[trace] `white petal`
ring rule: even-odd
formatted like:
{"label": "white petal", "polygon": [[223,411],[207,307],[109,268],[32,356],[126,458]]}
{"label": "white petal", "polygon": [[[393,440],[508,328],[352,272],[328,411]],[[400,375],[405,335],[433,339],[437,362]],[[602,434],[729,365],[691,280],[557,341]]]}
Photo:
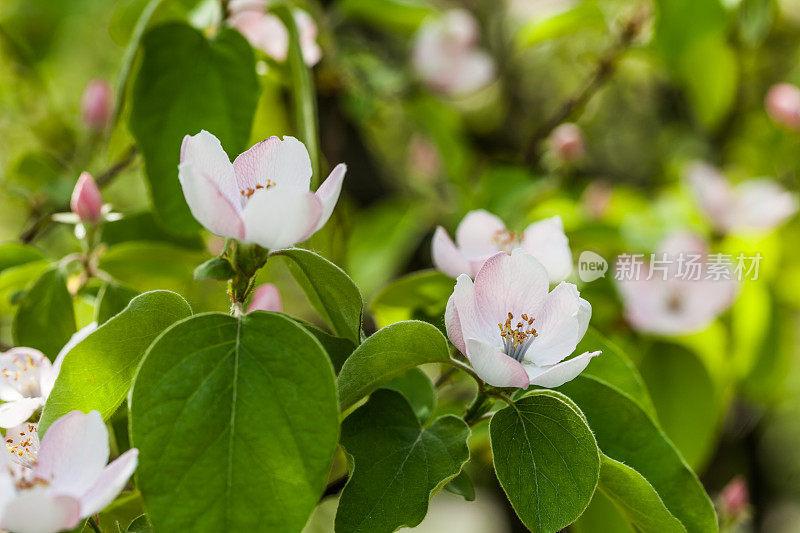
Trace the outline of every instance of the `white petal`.
{"label": "white petal", "polygon": [[[579,296],[576,286],[570,283],[563,282],[549,293],[539,311],[535,314],[533,326],[539,335],[535,337],[525,355],[525,360],[539,366],[547,366],[556,364],[572,353],[585,332],[584,319],[588,324],[588,317],[584,316],[586,309],[581,302],[586,302]],[[590,317],[591,308],[587,309]]]}
{"label": "white petal", "polygon": [[456,230],[456,244],[466,258],[485,258],[501,250],[497,242],[498,236],[506,232],[505,224],[496,216],[484,210],[477,210],[467,213],[460,223]]}
{"label": "white petal", "polygon": [[512,387],[527,388],[529,384],[528,376],[522,365],[514,359],[497,350],[490,344],[475,339],[469,338],[466,342],[469,360],[473,368],[480,378],[490,385],[500,387]]}
{"label": "white petal", "polygon": [[312,193],[278,186],[271,189],[262,189],[252,196],[245,207],[244,216],[246,231],[245,240],[269,249],[275,249],[289,247],[308,238],[313,231],[322,212],[322,207],[317,197]]}
{"label": "white petal", "polygon": [[35,397],[33,398],[23,398],[0,405],[0,427],[7,428],[17,426],[28,420],[42,404],[42,398]]}
{"label": "white petal", "polygon": [[199,173],[205,175],[228,200],[233,204],[240,202],[239,195],[233,167],[219,140],[212,134],[202,129],[197,135],[184,137],[181,148],[180,163],[190,165]]}
{"label": "white petal", "polygon": [[244,224],[241,217],[241,200],[231,200],[230,195],[225,193],[206,174],[189,163],[182,163],[179,167],[179,178],[186,201],[192,214],[206,229],[218,236],[242,239],[244,235]]}
{"label": "white petal", "polygon": [[455,298],[452,294],[448,300],[445,312],[445,326],[448,338],[459,351],[466,356],[466,347],[464,339],[462,326],[460,321],[458,311],[455,305]]}
{"label": "white petal", "polygon": [[522,241],[522,247],[543,264],[548,272],[550,283],[558,283],[568,277],[572,273],[573,262],[568,240],[564,231],[562,221],[559,215],[530,224],[525,230]]}
{"label": "white petal", "polygon": [[2,527],[15,533],[53,533],[74,528],[80,520],[79,503],[75,498],[63,495],[52,495],[44,488],[36,488],[21,492],[5,506],[2,515]]}
{"label": "white petal", "polygon": [[47,431],[41,441],[38,461],[34,468],[34,474],[50,482],[51,489],[56,493],[78,498],[94,485],[106,466],[109,454],[108,433],[100,415],[96,410],[86,414],[74,411],[55,421]]}
{"label": "white petal", "polygon": [[443,91],[454,95],[470,93],[488,84],[495,77],[495,66],[494,61],[488,53],[478,49],[458,54],[453,60],[450,74],[444,83]]}
{"label": "white petal", "polygon": [[798,209],[798,200],[796,194],[788,191],[773,180],[765,178],[757,178],[744,181],[736,187],[735,192],[737,199],[735,210],[731,215],[731,229],[766,231],[776,228],[794,215]]}
{"label": "white petal", "polygon": [[294,137],[286,136],[282,139],[274,136],[258,143],[238,156],[233,164],[239,189],[254,189],[258,186],[266,187],[269,181],[275,184],[277,189],[287,189],[304,192],[308,192],[312,173],[311,161],[305,145]]}
{"label": "white petal", "polygon": [[454,309],[458,314],[458,319],[461,326],[463,339],[472,338],[498,345],[502,345],[499,328],[494,324],[484,320],[483,315],[477,307],[475,288],[473,281],[465,274],[460,274],[457,280],[452,297]]}
{"label": "white petal", "polygon": [[15,347],[0,355],[0,398],[4,401],[10,401],[28,397],[40,397],[40,383],[41,375],[50,373],[51,363],[39,350],[25,347]]}
{"label": "white petal", "polygon": [[127,451],[107,466],[91,488],[80,497],[81,516],[89,516],[100,512],[112,502],[125,486],[128,480],[134,472],[138,463],[138,450],[134,448]]}
{"label": "white petal", "polygon": [[461,273],[471,275],[471,270],[470,266],[445,230],[440,226],[436,228],[432,241],[432,245],[431,254],[433,263],[436,268],[442,272],[456,279]]}
{"label": "white petal", "polygon": [[725,230],[731,210],[734,206],[735,198],[731,187],[726,178],[720,174],[716,168],[700,161],[691,163],[687,171],[687,180],[696,202],[717,228]]}
{"label": "white petal", "polygon": [[586,367],[591,359],[601,353],[599,350],[595,352],[587,352],[566,361],[551,366],[541,367],[533,365],[524,365],[526,371],[530,379],[530,384],[548,388],[555,388],[577,377]]}
{"label": "white petal", "polygon": [[322,184],[315,193],[322,207],[322,212],[314,230],[315,232],[322,228],[330,217],[335,207],[339,197],[347,168],[345,164],[340,164],[335,167],[326,180]]}

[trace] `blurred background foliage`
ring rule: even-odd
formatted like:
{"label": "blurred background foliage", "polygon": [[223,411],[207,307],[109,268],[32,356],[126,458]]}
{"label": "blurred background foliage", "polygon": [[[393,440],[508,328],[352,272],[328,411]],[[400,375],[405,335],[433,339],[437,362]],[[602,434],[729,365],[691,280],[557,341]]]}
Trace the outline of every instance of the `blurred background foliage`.
{"label": "blurred background foliage", "polygon": [[[796,0],[510,0],[506,1],[340,0],[299,3],[316,21],[324,57],[314,68],[323,174],[339,161],[349,165],[343,196],[331,222],[307,244],[348,271],[369,303],[368,328],[415,316],[442,326],[442,311],[454,282],[431,269],[430,238],[437,224],[452,231],[467,210],[482,208],[497,214],[513,229],[555,213],[562,216],[575,259],[583,249],[611,258],[622,252],[651,253],[660,239],[675,229],[690,229],[709,238],[714,250],[763,254],[760,279],[744,283],[734,307],[704,331],[675,339],[638,335],[623,321],[620,301],[611,276],[578,286],[594,307],[593,325],[626,349],[640,367],[663,427],[714,497],[737,475],[746,478],[752,502],[742,530],[797,531],[800,515],[800,356],[797,337],[800,300],[800,226],[795,219],[774,233],[717,235],[697,208],[682,178],[688,161],[700,159],[720,167],[732,181],[767,175],[797,192],[800,134],[773,122],[764,110],[764,95],[775,82],[800,83],[800,3]],[[253,49],[221,19],[217,0],[3,0],[0,6],[0,243],[0,325],[0,341],[11,346],[11,319],[21,294],[52,262],[80,249],[70,226],[53,223],[48,215],[65,210],[78,173],[87,169],[99,180],[106,200],[126,217],[105,226],[100,267],[113,278],[110,289],[93,280],[81,293],[75,310],[79,326],[92,320],[98,295],[170,288],[186,296],[195,311],[226,310],[229,305],[220,282],[191,280],[193,268],[221,250],[223,240],[200,232],[184,205],[174,170],[181,136],[206,127],[219,136],[231,157],[269,135],[298,134],[290,68]],[[431,90],[415,75],[410,58],[415,36],[425,20],[455,6],[469,10],[480,24],[480,45],[495,59],[496,77],[478,90],[454,96]],[[478,503],[464,504],[446,494],[437,498],[423,527],[433,531],[521,530],[485,464],[491,459],[485,426],[473,431],[473,457],[467,469],[477,485]],[[92,78],[110,79],[115,92],[116,119],[109,129],[92,132],[81,120],[81,93]],[[319,322],[280,260],[272,260],[260,278],[279,285],[287,313]],[[586,144],[584,157],[570,162],[558,157],[547,140],[555,126],[566,121],[578,124]],[[599,492],[574,531],[626,531],[613,506]],[[471,394],[470,383],[455,381],[443,386],[437,411],[457,410]],[[309,527],[324,531],[333,512],[323,503]],[[486,515],[501,509],[505,516],[486,525]],[[170,69],[153,69],[153,62],[170,61]],[[205,68],[217,58],[223,68]]]}

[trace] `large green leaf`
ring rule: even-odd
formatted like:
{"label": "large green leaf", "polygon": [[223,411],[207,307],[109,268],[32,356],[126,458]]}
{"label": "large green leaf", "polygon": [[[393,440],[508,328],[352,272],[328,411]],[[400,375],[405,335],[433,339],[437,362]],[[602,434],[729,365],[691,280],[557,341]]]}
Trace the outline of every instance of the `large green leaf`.
{"label": "large green leaf", "polygon": [[341,495],[335,522],[335,531],[339,533],[360,532],[369,533],[392,532],[403,526],[414,527],[426,516],[429,499],[450,480],[456,476],[470,457],[467,442],[470,430],[464,421],[452,415],[440,417],[427,427],[422,426],[405,398],[395,391],[381,390],[374,393],[368,402],[353,413],[342,425],[342,445],[354,461],[353,472]]}
{"label": "large green leaf", "polygon": [[455,280],[436,270],[425,270],[406,275],[394,281],[381,290],[374,298],[370,306],[380,326],[391,324],[397,321],[423,317],[434,317],[441,322],[448,298],[452,294],[455,284]]}
{"label": "large green leaf", "polygon": [[95,311],[95,321],[99,324],[103,324],[108,320],[126,308],[132,299],[136,297],[139,293],[138,291],[113,282],[108,282],[103,285],[98,293]]}
{"label": "large green leaf", "polygon": [[425,18],[435,13],[433,6],[422,0],[339,0],[338,7],[346,17],[366,23],[372,26],[395,32],[411,35],[417,30]]}
{"label": "large green leaf", "polygon": [[39,250],[28,245],[13,242],[0,244],[0,273],[9,268],[45,259],[44,254]]}
{"label": "large green leaf", "polygon": [[106,322],[72,349],[63,360],[61,370],[47,402],[40,421],[40,431],[45,432],[52,423],[63,415],[75,410],[86,412],[97,409],[105,419],[110,417],[125,398],[130,388],[134,374],[147,348],[158,335],[172,324],[191,315],[189,304],[180,295],[167,291],[153,291],[135,297],[121,313]]}
{"label": "large green leaf", "polygon": [[600,467],[600,456],[594,436],[580,413],[556,391],[540,390],[529,394],[497,412],[490,421],[490,438],[497,477],[517,514],[529,530],[536,532],[553,532],[562,529],[577,519],[589,504],[598,482]]}
{"label": "large green leaf", "polygon": [[12,302],[21,291],[51,267],[51,262],[46,260],[39,260],[7,268],[0,273],[0,313],[9,314],[13,313],[13,307]]}
{"label": "large green leaf", "polygon": [[298,247],[275,251],[272,255],[285,257],[290,271],[316,310],[337,335],[348,339],[357,344],[360,342],[363,302],[358,288],[345,272],[328,260],[313,252]]}
{"label": "large green leaf", "polygon": [[152,344],[137,374],[129,400],[132,444],[140,450],[138,484],[155,531],[232,532],[299,532],[322,494],[338,436],[338,413],[333,370],[320,344],[303,328],[281,314],[256,311],[238,319],[220,313],[201,314],[173,325]]}
{"label": "large green leaf", "polygon": [[53,267],[41,274],[25,292],[15,313],[12,331],[15,343],[19,346],[26,346],[38,349],[51,359],[55,358],[58,353],[76,331],[76,324],[72,299],[67,289],[65,275],[59,267]]}
{"label": "large green leaf", "polygon": [[233,29],[223,27],[213,40],[208,40],[198,31],[182,23],[168,23],[149,29],[142,39],[142,60],[131,96],[130,128],[144,157],[147,176],[156,213],[169,230],[178,233],[187,233],[199,227],[190,213],[177,178],[177,168],[182,138],[205,129],[216,135],[229,155],[238,154],[246,148],[258,95],[258,86],[252,49],[243,36]]}
{"label": "large green leaf", "polygon": [[623,515],[643,533],[678,533],[687,531],[680,521],[669,512],[658,494],[649,482],[635,470],[620,462],[603,455],[601,459],[601,465],[599,489],[613,501]]}
{"label": "large green leaf", "polygon": [[341,408],[345,410],[387,382],[405,371],[425,363],[450,361],[447,341],[438,329],[428,323],[417,321],[404,321],[384,327],[368,338],[351,354],[342,367],[337,380]]}
{"label": "large green leaf", "polygon": [[551,16],[533,17],[520,28],[516,36],[517,45],[521,47],[529,47],[550,40],[569,36],[574,37],[576,33],[589,29],[600,31],[606,30],[606,24],[604,14],[595,1],[589,0],[584,0],[564,11],[559,11]]}
{"label": "large green leaf", "polygon": [[696,476],[648,413],[630,396],[621,390],[590,376],[582,375],[558,388],[577,404],[585,415],[601,449],[604,454],[635,469],[654,487],[668,509],[690,531],[704,532],[717,530],[716,516],[710,500]]}
{"label": "large green leaf", "polygon": [[409,403],[419,420],[424,423],[428,420],[434,409],[436,404],[436,393],[433,384],[427,374],[418,368],[412,368],[385,383],[382,388],[393,390],[402,394]]}

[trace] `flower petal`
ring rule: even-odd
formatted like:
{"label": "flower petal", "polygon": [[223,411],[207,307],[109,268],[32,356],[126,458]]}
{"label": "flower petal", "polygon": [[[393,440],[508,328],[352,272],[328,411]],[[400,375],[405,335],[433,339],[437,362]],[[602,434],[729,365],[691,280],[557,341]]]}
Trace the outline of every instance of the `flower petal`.
{"label": "flower petal", "polygon": [[11,401],[27,397],[27,398],[40,396],[40,380],[42,375],[50,372],[51,364],[47,357],[38,350],[26,347],[15,347],[0,355],[0,399],[4,401]]}
{"label": "flower petal", "polygon": [[467,213],[460,223],[456,230],[456,242],[465,258],[484,258],[498,252],[500,248],[496,241],[498,235],[506,231],[504,222],[496,216],[484,210],[477,210]]}
{"label": "flower petal", "polygon": [[448,300],[445,312],[445,326],[448,338],[459,351],[466,356],[466,347],[463,336],[462,326],[459,318],[459,314],[455,304],[455,295],[451,295]]}
{"label": "flower petal", "polygon": [[737,200],[734,212],[731,216],[731,229],[749,229],[757,231],[767,231],[777,227],[790,218],[798,211],[798,199],[796,194],[788,191],[775,181],[767,178],[755,178],[740,183],[735,190]]}
{"label": "flower petal", "polygon": [[557,283],[564,280],[571,274],[573,267],[573,262],[568,240],[564,231],[562,221],[559,215],[530,224],[524,231],[522,242],[522,247],[542,263],[548,272],[550,283]]}
{"label": "flower petal", "polygon": [[238,199],[235,204],[205,173],[189,163],[182,163],[179,167],[179,178],[186,201],[193,216],[209,231],[220,236],[242,239],[244,235],[244,225],[241,215],[241,203]]}
{"label": "flower petal", "polygon": [[33,414],[42,404],[42,398],[38,397],[32,398],[23,398],[9,402],[0,405],[0,427],[7,428],[17,426],[28,420]]}
{"label": "flower petal", "polygon": [[477,306],[480,314],[488,324],[504,323],[509,312],[517,318],[524,313],[534,316],[544,301],[548,293],[548,274],[540,262],[522,249],[515,249],[510,256],[503,251],[488,259],[475,278],[475,291]]}
{"label": "flower petal", "polygon": [[258,310],[282,312],[282,302],[280,293],[277,287],[270,283],[264,283],[255,292],[247,309],[247,312]]}
{"label": "flower petal", "polygon": [[499,328],[492,323],[486,322],[477,306],[474,282],[465,274],[460,274],[457,280],[452,297],[454,309],[457,313],[459,322],[461,326],[461,335],[462,339],[472,338],[498,345],[502,345]]}
{"label": "flower petal", "polygon": [[233,167],[227,154],[224,150],[219,140],[212,134],[205,130],[202,130],[194,136],[184,136],[181,148],[180,163],[190,164],[197,172],[202,174],[212,181],[216,187],[232,204],[237,205],[241,202]]}
{"label": "flower petal", "polygon": [[112,502],[125,486],[128,480],[134,472],[138,463],[138,450],[134,448],[125,452],[107,466],[91,488],[80,497],[80,516],[89,516],[100,512]]}
{"label": "flower petal", "polygon": [[308,238],[313,231],[322,212],[322,207],[317,196],[310,192],[277,186],[271,189],[262,189],[252,196],[248,202],[243,213],[246,230],[245,241],[256,243],[265,248],[274,249],[289,247]]}
{"label": "flower petal", "polygon": [[436,268],[442,272],[456,279],[461,273],[471,275],[471,267],[442,226],[438,226],[435,231],[432,240],[431,254],[433,263]]}
{"label": "flower petal", "polygon": [[591,359],[601,353],[599,350],[595,352],[587,352],[566,361],[550,366],[541,367],[533,365],[524,365],[526,371],[530,379],[530,384],[542,387],[551,388],[557,387],[575,378],[585,369]]}
{"label": "flower petal", "polygon": [[78,498],[92,487],[105,468],[109,455],[108,432],[98,411],[92,411],[88,414],[74,411],[53,422],[41,441],[38,460],[33,470],[35,475],[50,482],[50,487],[55,493],[72,496]]}
{"label": "flower petal", "polygon": [[480,378],[490,385],[498,387],[512,387],[527,388],[529,384],[528,376],[522,365],[514,359],[495,349],[492,345],[469,337],[466,342],[470,363]]}
{"label": "flower petal", "polygon": [[322,228],[330,217],[338,200],[347,168],[345,164],[338,164],[333,170],[325,181],[321,185],[315,193],[322,207],[322,212],[314,230],[315,232]]}
{"label": "flower petal", "polygon": [[26,422],[7,429],[5,437],[6,449],[10,458],[14,463],[28,468],[32,468],[36,461],[40,445],[38,434],[38,423]]}
{"label": "flower petal", "polygon": [[233,165],[239,188],[255,190],[256,186],[266,187],[269,181],[275,184],[275,188],[296,190],[305,192],[309,191],[310,180],[312,175],[311,161],[307,150],[303,143],[291,136],[286,136],[282,139],[274,136],[258,143],[238,156],[234,161]]}
{"label": "flower petal", "polygon": [[17,533],[54,533],[59,531],[73,529],[78,523],[80,519],[79,502],[74,498],[63,495],[50,495],[45,488],[36,488],[21,492],[6,505],[2,515],[2,528]]}
{"label": "flower petal", "polygon": [[531,344],[525,355],[525,360],[539,366],[547,366],[556,364],[574,351],[582,336],[581,332],[585,333],[584,319],[588,323],[588,319],[585,315],[588,305],[588,315],[591,316],[591,306],[579,296],[576,286],[570,283],[562,282],[554,290],[549,293],[540,309],[535,316],[533,326],[536,330],[538,335]]}

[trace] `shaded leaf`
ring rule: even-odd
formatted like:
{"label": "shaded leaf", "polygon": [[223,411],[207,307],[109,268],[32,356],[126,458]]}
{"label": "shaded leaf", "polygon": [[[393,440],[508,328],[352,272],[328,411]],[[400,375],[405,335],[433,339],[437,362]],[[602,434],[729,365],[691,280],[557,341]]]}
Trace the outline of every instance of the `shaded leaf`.
{"label": "shaded leaf", "polygon": [[20,301],[14,319],[12,329],[15,345],[37,348],[52,360],[76,331],[76,324],[72,299],[67,289],[65,276],[59,267],[53,267],[41,274],[25,292]]}

